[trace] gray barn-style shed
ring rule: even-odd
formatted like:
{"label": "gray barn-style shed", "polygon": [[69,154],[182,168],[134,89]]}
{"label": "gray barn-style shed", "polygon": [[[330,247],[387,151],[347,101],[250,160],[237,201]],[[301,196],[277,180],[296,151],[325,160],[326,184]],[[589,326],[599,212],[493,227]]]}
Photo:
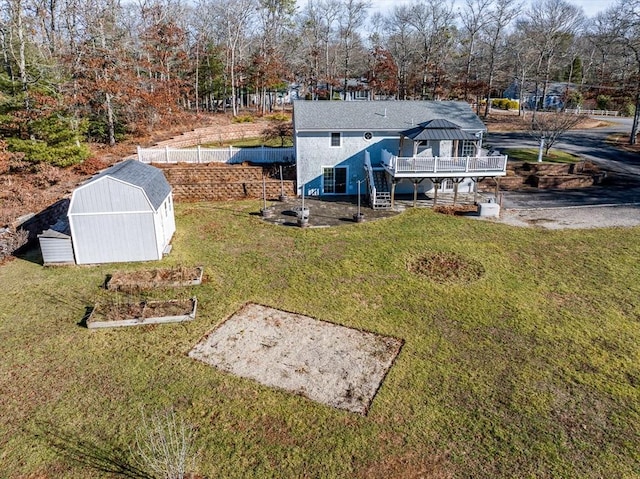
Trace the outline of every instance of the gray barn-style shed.
{"label": "gray barn-style shed", "polygon": [[160,169],[134,160],[126,160],[103,171],[76,189],[73,193],[69,208],[68,215],[76,263],[81,264],[157,260],[161,259],[175,231],[175,222],[171,187]]}

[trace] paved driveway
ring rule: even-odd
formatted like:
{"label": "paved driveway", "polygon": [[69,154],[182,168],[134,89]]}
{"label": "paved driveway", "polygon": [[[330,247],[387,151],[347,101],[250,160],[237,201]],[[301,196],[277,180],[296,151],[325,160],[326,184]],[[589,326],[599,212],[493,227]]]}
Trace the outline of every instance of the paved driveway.
{"label": "paved driveway", "polygon": [[[614,181],[609,185],[573,190],[532,190],[516,192],[505,192],[503,206],[507,208],[542,208],[605,205],[640,205],[640,154],[621,151],[605,143],[606,138],[615,133],[629,133],[631,128],[631,118],[601,118],[614,124],[603,128],[569,131],[553,147],[579,155],[595,163],[609,172]],[[523,147],[536,147],[539,142],[524,132],[509,132],[487,134],[486,144],[494,149],[500,150]]]}

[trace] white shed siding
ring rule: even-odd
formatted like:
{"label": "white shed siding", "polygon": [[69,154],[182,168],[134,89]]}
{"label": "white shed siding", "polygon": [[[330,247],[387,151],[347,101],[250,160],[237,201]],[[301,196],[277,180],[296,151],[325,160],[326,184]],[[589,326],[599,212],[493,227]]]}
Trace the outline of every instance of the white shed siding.
{"label": "white shed siding", "polygon": [[107,176],[82,186],[75,190],[70,207],[71,214],[136,211],[151,211],[152,207],[142,189],[136,186],[128,184],[113,178]]}
{"label": "white shed siding", "polygon": [[144,212],[136,213],[128,212],[123,214],[119,213],[91,215],[74,215],[71,220],[72,235],[77,264],[84,264],[133,261],[160,260],[162,255],[158,253],[154,223],[154,212]]}
{"label": "white shed siding", "polygon": [[40,234],[39,241],[44,265],[63,264],[74,264],[74,258],[71,237],[47,237]]}
{"label": "white shed siding", "polygon": [[171,195],[169,195],[162,204],[158,210],[154,215],[155,232],[156,236],[156,242],[158,254],[161,258],[165,248],[169,243],[175,231],[175,223],[173,211],[173,204],[171,199]]}

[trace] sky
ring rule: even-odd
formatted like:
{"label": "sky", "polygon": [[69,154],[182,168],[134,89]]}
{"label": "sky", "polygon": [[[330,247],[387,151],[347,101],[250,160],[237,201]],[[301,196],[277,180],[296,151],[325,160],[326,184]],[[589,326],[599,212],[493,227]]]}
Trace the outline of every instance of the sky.
{"label": "sky", "polygon": [[[610,7],[615,3],[615,0],[567,0],[573,4],[582,7],[585,13],[589,17],[593,17],[598,13],[605,10]],[[372,5],[370,12],[380,11],[381,13],[385,13],[391,10],[394,5],[410,4],[416,1],[414,0],[370,0]],[[301,6],[305,4],[307,0],[297,0],[298,5]],[[456,0],[455,5],[464,5],[464,1]]]}

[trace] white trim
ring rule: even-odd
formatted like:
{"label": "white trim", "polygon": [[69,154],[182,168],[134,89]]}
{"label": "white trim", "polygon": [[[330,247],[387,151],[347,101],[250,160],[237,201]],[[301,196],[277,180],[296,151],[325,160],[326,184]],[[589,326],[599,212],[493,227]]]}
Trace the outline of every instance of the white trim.
{"label": "white trim", "polygon": [[[321,166],[321,195],[331,196],[336,195],[349,195],[349,165],[339,166],[341,165],[333,165],[331,166]],[[342,168],[346,170],[345,181],[345,193],[340,193],[334,192],[328,193],[325,191],[324,174],[324,169],[331,169],[335,170],[337,168]],[[335,188],[335,173],[334,175],[334,190]]]}
{"label": "white trim", "polygon": [[148,211],[150,210],[145,210],[133,211],[123,210],[125,211],[101,212],[74,213],[67,214],[69,217],[74,216],[80,217],[81,216],[100,216],[113,215],[134,214],[141,214],[158,213],[159,211],[154,210]]}
{"label": "white trim", "polygon": [[[329,146],[331,148],[342,148],[343,146],[343,136],[342,131],[335,131],[335,130],[329,132],[329,137],[330,141]],[[333,145],[333,139],[335,134],[339,135],[339,139],[340,143],[339,145]]]}
{"label": "white trim", "polygon": [[[141,191],[144,197],[152,212],[157,210],[153,206],[144,188],[114,177],[109,175],[106,175],[98,179],[90,180],[86,183],[76,188],[73,192],[68,211],[71,212],[73,207],[74,198],[77,191],[85,189],[91,185],[96,184],[107,179],[115,181],[133,188],[137,189]],[[77,212],[72,214],[78,214]]]}

